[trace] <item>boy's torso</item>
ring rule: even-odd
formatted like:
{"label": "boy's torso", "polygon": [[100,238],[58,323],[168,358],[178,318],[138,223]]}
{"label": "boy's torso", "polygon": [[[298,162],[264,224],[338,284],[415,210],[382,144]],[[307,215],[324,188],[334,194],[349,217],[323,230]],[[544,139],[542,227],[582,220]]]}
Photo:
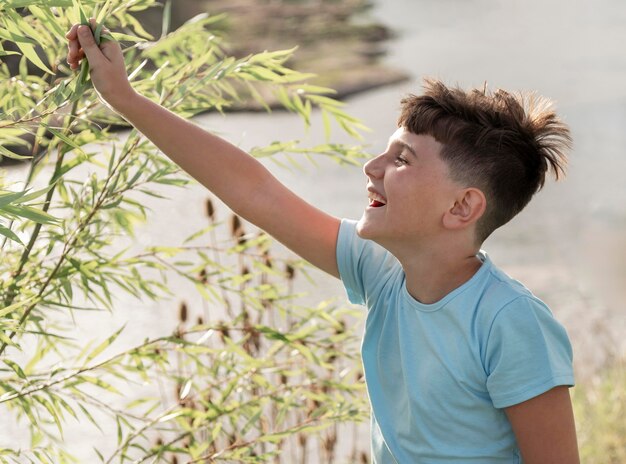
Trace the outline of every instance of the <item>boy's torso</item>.
{"label": "boy's torso", "polygon": [[[519,386],[514,367],[505,364],[510,351],[524,350],[524,338],[515,332],[516,318],[521,315],[520,330],[534,332],[534,314],[552,326],[550,311],[526,289],[500,271],[482,254],[483,265],[471,279],[435,304],[423,305],[412,298],[406,289],[403,270],[395,258],[367,244],[353,242],[348,248],[370,247],[371,256],[362,259],[359,250],[352,253],[359,255],[353,266],[354,272],[349,270],[350,253],[337,252],[343,278],[352,301],[364,303],[369,309],[362,348],[363,363],[372,409],[372,449],[374,462],[425,463],[475,462],[488,463],[520,463],[519,452],[503,407],[528,398],[549,387],[544,381],[570,383],[566,367],[555,374],[541,361],[536,383],[533,366],[521,357]],[[567,358],[566,350],[557,346],[557,359]],[[514,346],[508,346],[503,340],[513,339]],[[352,240],[344,230],[342,240]],[[360,278],[365,281],[351,285],[351,281]],[[556,338],[563,338],[556,324]],[[535,357],[530,348],[529,358]]]}
{"label": "boy's torso", "polygon": [[[370,399],[373,409],[372,433],[383,435],[373,440],[383,445],[377,454],[386,455],[386,447],[390,447],[398,462],[415,462],[416,457],[431,457],[431,462],[450,462],[455,459],[467,459],[470,455],[478,462],[517,462],[517,449],[513,433],[503,410],[494,408],[486,384],[487,375],[484,366],[486,331],[485,320],[489,318],[487,307],[483,314],[472,310],[480,298],[480,286],[488,285],[490,280],[489,264],[483,264],[478,273],[467,283],[434,305],[420,305],[406,292],[402,271],[398,265],[398,276],[389,280],[388,287],[379,295],[380,303],[372,306],[368,314],[362,348],[362,353]],[[388,457],[377,462],[391,462]]]}

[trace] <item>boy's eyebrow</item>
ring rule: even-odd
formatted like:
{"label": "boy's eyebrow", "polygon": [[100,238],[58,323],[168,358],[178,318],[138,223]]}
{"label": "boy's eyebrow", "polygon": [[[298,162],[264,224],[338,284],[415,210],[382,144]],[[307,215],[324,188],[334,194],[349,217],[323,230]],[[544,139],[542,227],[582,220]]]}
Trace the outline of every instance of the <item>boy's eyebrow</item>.
{"label": "boy's eyebrow", "polygon": [[403,141],[398,139],[396,139],[391,142],[391,143],[400,145],[404,148],[408,150],[413,156],[417,157],[416,151],[414,149],[411,145],[406,142]]}

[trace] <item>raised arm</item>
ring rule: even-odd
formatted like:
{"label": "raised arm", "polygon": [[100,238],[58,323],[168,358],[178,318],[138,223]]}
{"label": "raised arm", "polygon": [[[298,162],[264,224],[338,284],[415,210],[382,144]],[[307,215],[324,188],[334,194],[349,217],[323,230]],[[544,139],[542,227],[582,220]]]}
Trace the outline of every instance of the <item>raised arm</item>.
{"label": "raised arm", "polygon": [[202,129],[135,92],[128,81],[121,49],[116,42],[107,41],[98,46],[89,27],[74,25],[67,35],[69,43],[68,62],[72,69],[76,69],[84,52],[89,62],[92,81],[101,98],[156,145],[167,156],[217,196],[235,212],[271,235],[309,262],[332,275],[339,277],[335,254],[336,241],[340,222],[337,218],[320,211],[297,196],[276,179],[264,166],[251,156],[228,142]]}

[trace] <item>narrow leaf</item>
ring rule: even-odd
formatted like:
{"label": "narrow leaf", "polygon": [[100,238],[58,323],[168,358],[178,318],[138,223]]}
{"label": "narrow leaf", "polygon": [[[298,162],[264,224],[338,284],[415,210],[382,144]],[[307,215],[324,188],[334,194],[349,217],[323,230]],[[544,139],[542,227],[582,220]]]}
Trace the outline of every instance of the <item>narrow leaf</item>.
{"label": "narrow leaf", "polygon": [[[13,231],[6,227],[0,224],[0,235],[2,235],[10,239],[11,240],[16,242],[23,246],[25,246],[23,242],[21,240]],[[2,310],[0,310],[0,312],[6,310],[6,308]]]}
{"label": "narrow leaf", "polygon": [[22,369],[18,364],[13,361],[8,359],[4,359],[3,362],[13,370],[18,376],[19,377],[24,380],[27,380],[27,377]]}
{"label": "narrow leaf", "polygon": [[109,346],[113,343],[125,328],[125,323],[122,327],[104,341],[93,350],[87,357],[85,363],[90,361],[102,352]]}
{"label": "narrow leaf", "polygon": [[25,306],[31,303],[35,300],[36,296],[35,298],[34,296],[30,298],[11,305],[4,308],[0,309],[0,317],[4,317],[10,313],[23,306]]}

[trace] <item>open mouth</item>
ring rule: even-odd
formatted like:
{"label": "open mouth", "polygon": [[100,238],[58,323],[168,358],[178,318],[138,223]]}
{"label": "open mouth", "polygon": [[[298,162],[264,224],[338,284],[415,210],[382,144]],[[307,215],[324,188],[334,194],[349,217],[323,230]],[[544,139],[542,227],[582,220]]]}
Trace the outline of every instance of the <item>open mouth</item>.
{"label": "open mouth", "polygon": [[372,207],[376,208],[380,207],[385,206],[385,203],[381,202],[377,200],[370,199],[370,201],[369,206]]}
{"label": "open mouth", "polygon": [[375,191],[371,190],[368,190],[369,206],[370,207],[377,208],[385,206],[387,201],[384,197]]}

